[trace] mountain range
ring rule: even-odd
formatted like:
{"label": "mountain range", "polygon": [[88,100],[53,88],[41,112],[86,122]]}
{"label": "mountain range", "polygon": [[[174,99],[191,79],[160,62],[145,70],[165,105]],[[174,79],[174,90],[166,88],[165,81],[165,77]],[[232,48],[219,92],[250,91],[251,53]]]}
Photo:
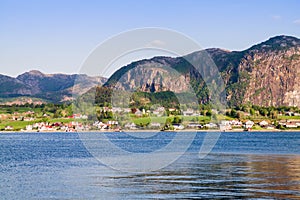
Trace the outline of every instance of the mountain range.
{"label": "mountain range", "polygon": [[[189,83],[202,103],[207,103],[211,98],[211,94],[206,84],[209,79],[213,83],[213,77],[209,74],[215,74],[217,69],[218,70],[224,82],[227,102],[229,106],[234,106],[249,103],[262,106],[300,106],[300,39],[294,37],[281,35],[273,37],[266,41],[242,51],[231,51],[215,48],[207,49],[202,51],[194,52],[186,56],[173,58],[169,57],[156,57],[131,63],[115,72],[108,80],[105,85],[123,90],[137,90],[145,92],[158,92],[171,90],[177,93],[187,92]],[[211,71],[207,75],[212,77],[203,77],[196,71],[194,66],[207,61],[203,59],[203,54],[208,54],[217,68],[210,68],[208,65],[205,70]],[[186,60],[193,60],[193,65],[189,62]],[[178,72],[176,76],[174,72]]]}
{"label": "mountain range", "polygon": [[63,74],[45,74],[41,72],[36,70],[31,70],[33,71],[26,72],[20,75],[15,78],[10,76],[0,75],[0,97],[2,100],[21,97],[38,98],[43,101],[47,102],[60,103],[72,100],[74,96],[83,94],[91,88],[97,85],[102,85],[106,80],[106,78],[100,77],[92,77],[82,74],[75,74],[71,75]]}
{"label": "mountain range", "polygon": [[86,75],[44,74],[38,71],[32,71],[22,74],[15,78],[7,76],[0,75],[0,97],[3,98],[27,96],[44,99],[53,102],[64,102],[72,99],[72,94],[81,95],[88,91],[95,92],[95,87],[98,96],[101,96],[102,84],[107,88],[116,88],[119,90],[131,90],[152,93],[158,93],[166,91],[172,91],[176,93],[183,93],[189,90],[189,85],[191,85],[195,92],[201,103],[208,103],[212,95],[208,89],[206,81],[214,77],[207,77],[203,78],[195,68],[188,60],[199,60],[199,65],[204,61],[200,59],[204,53],[210,56],[217,68],[209,68],[206,70],[218,70],[224,82],[227,103],[231,106],[249,103],[264,106],[300,106],[300,39],[294,37],[282,35],[270,38],[269,40],[262,42],[242,51],[230,51],[217,48],[212,48],[200,51],[194,52],[188,55],[180,57],[155,57],[151,59],[146,59],[134,62],[117,70],[109,79],[98,77],[91,77]]}

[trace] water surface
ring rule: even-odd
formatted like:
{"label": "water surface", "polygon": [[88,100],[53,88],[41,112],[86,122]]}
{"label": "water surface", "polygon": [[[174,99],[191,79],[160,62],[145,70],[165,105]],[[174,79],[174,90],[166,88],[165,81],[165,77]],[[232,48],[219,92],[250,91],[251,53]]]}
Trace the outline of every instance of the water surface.
{"label": "water surface", "polygon": [[[288,132],[230,133],[225,132],[221,134],[220,138],[211,153],[203,159],[199,159],[198,155],[205,133],[198,133],[194,141],[188,151],[174,163],[158,171],[143,173],[126,173],[113,170],[102,164],[89,153],[81,141],[77,133],[18,133],[0,134],[0,199],[197,199],[300,199],[300,134],[296,132]],[[149,139],[134,140],[123,133],[107,133],[112,142],[126,150],[135,152],[146,153],[162,147],[172,141],[175,133],[160,134]]]}

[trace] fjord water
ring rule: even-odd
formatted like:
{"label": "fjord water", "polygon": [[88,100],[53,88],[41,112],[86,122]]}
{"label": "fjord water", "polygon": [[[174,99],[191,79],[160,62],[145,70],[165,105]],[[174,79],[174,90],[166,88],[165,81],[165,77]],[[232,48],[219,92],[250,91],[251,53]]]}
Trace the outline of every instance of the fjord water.
{"label": "fjord water", "polygon": [[[191,199],[195,198],[206,199],[300,199],[300,132],[223,132],[212,152],[202,159],[197,156],[204,137],[206,133],[199,132],[187,152],[174,163],[160,170],[144,173],[127,173],[113,170],[102,164],[90,154],[84,146],[77,133],[14,133],[0,134],[0,199]],[[166,133],[162,132],[151,138],[136,140],[123,133],[106,133],[113,143],[128,151],[144,153],[150,152],[171,142],[176,133]],[[99,134],[97,133],[84,133],[88,134]]]}

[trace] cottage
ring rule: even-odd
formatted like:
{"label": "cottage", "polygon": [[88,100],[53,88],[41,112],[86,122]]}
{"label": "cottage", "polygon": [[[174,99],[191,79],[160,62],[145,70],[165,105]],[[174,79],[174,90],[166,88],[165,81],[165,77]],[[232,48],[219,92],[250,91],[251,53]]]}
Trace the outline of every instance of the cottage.
{"label": "cottage", "polygon": [[143,116],[143,112],[138,109],[137,110],[134,114],[138,117],[142,117]]}
{"label": "cottage", "polygon": [[34,121],[35,119],[31,117],[26,117],[22,120],[27,121]]}
{"label": "cottage", "polygon": [[134,130],[137,129],[136,124],[132,123],[128,123],[126,124],[125,124],[124,128],[125,126],[125,128]]}
{"label": "cottage", "polygon": [[220,126],[220,129],[221,131],[232,130],[232,127],[230,121],[224,120],[222,120],[219,126]]}
{"label": "cottage", "polygon": [[285,115],[288,116],[293,116],[294,114],[294,112],[288,111],[290,112],[285,112]]}
{"label": "cottage", "polygon": [[164,114],[165,110],[165,108],[163,107],[159,107],[152,112],[154,115],[161,116]]}
{"label": "cottage", "polygon": [[238,127],[242,127],[243,123],[241,121],[237,120],[231,120],[230,123],[231,126]]}
{"label": "cottage", "polygon": [[287,121],[288,120],[280,120],[278,123],[281,125],[285,126]]}
{"label": "cottage", "polygon": [[88,116],[86,115],[78,114],[74,114],[69,118],[80,119],[88,119]]}
{"label": "cottage", "polygon": [[14,128],[11,126],[6,126],[5,129],[7,131],[12,131]]}
{"label": "cottage", "polygon": [[265,127],[270,130],[274,130],[275,128],[275,126],[273,125],[269,125]]}
{"label": "cottage", "polygon": [[186,116],[193,116],[194,114],[194,110],[190,109],[185,110],[187,111],[183,111],[183,115]]}
{"label": "cottage", "polygon": [[156,110],[159,112],[165,112],[165,108],[161,106],[159,108],[158,106]]}
{"label": "cottage", "polygon": [[33,130],[33,126],[31,125],[26,125],[26,131],[32,131]]}
{"label": "cottage", "polygon": [[222,120],[220,124],[223,125],[231,125],[230,121],[224,120]]}
{"label": "cottage", "polygon": [[217,128],[218,127],[217,124],[211,122],[211,123],[203,125],[207,128]]}
{"label": "cottage", "polygon": [[97,122],[94,122],[93,126],[96,127],[101,130],[104,130],[108,128],[107,124],[104,123],[100,121],[95,121]]}
{"label": "cottage", "polygon": [[297,122],[289,121],[285,123],[287,124],[285,125],[287,129],[288,128],[297,128],[298,127],[296,123]]}
{"label": "cottage", "polygon": [[264,120],[262,121],[258,124],[262,127],[267,127],[269,123],[266,121]]}
{"label": "cottage", "polygon": [[197,123],[189,123],[187,126],[187,128],[191,128],[194,129],[199,128],[203,128],[203,126],[201,124]]}
{"label": "cottage", "polygon": [[183,130],[184,128],[184,126],[180,124],[172,124],[172,125],[175,131],[176,130]]}
{"label": "cottage", "polygon": [[253,127],[254,123],[253,121],[249,120],[247,122],[246,120],[245,127],[247,129],[251,129]]}
{"label": "cottage", "polygon": [[168,109],[171,113],[172,112],[176,111],[176,108],[170,108]]}

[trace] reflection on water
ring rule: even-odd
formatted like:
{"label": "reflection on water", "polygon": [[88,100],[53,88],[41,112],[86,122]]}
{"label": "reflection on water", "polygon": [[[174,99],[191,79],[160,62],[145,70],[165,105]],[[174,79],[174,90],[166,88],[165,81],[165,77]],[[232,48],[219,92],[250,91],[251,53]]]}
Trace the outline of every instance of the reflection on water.
{"label": "reflection on water", "polygon": [[[294,199],[300,198],[300,156],[270,155],[272,156],[214,154],[203,160],[197,160],[195,155],[190,154],[173,165],[163,170],[146,174],[142,174],[126,176],[112,176],[106,184],[111,184],[110,186],[115,188],[114,192],[119,193],[122,197],[122,191],[128,194],[129,191],[128,199],[145,197],[143,198],[203,198],[211,199],[222,198],[281,198],[285,199],[289,198]],[[103,187],[103,182],[98,182],[99,187]]]}
{"label": "reflection on water", "polygon": [[253,178],[257,178],[257,181],[252,182],[251,185],[252,190],[259,196],[268,194],[272,194],[273,197],[284,198],[289,198],[296,197],[300,198],[299,194],[300,188],[300,156],[251,156],[252,162],[248,162],[249,167],[253,171],[250,171],[249,177]]}
{"label": "reflection on water", "polygon": [[[225,199],[300,199],[300,173],[299,134],[295,133],[288,136],[280,135],[282,133],[251,133],[239,134],[223,133],[214,151],[202,160],[198,156],[199,144],[202,138],[201,134],[193,147],[174,163],[167,167],[158,171],[141,174],[131,174],[114,171],[101,164],[87,152],[76,134],[58,133],[60,134],[22,134],[0,135],[0,199],[105,199]],[[118,140],[119,144],[126,144],[126,141]]]}

